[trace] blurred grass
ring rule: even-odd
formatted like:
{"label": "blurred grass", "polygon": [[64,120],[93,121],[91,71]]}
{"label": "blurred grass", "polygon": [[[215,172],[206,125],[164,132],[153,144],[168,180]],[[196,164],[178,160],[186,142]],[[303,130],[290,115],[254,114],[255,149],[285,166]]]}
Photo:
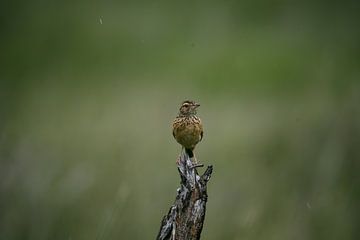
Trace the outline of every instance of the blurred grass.
{"label": "blurred grass", "polygon": [[359,235],[359,181],[358,170],[360,126],[359,99],[359,54],[358,4],[349,1],[339,4],[326,3],[273,1],[209,2],[104,2],[61,2],[38,1],[30,2],[5,2],[1,16],[1,44],[2,48],[0,94],[0,239],[142,239],[155,237],[162,217],[174,199],[179,180],[174,163],[181,148],[171,137],[171,123],[182,100],[190,98],[202,103],[199,113],[205,124],[205,137],[196,150],[200,162],[214,165],[215,171],[209,186],[209,199],[203,239],[356,239]]}

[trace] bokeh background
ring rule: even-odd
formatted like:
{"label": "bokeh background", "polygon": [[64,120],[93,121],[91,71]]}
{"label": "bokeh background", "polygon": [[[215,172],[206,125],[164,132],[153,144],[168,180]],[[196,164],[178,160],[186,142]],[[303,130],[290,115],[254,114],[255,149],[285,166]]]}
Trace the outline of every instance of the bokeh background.
{"label": "bokeh background", "polygon": [[202,104],[197,113],[204,121],[205,136],[195,151],[200,162],[214,165],[214,173],[208,187],[209,201],[202,239],[360,239],[360,183],[359,178],[360,162],[360,52],[359,3],[355,1],[286,1],[282,0],[230,1],[19,1],[1,2],[0,116],[0,240],[23,239],[66,239],[71,240],[94,239],[155,239],[162,219],[173,202],[179,185],[179,178],[175,163],[181,148],[171,136],[171,123],[184,99],[194,99]]}

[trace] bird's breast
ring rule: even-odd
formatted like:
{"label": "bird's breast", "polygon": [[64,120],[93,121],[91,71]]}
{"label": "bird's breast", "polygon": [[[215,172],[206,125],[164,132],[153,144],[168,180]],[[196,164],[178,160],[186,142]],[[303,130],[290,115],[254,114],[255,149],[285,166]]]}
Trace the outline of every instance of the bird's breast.
{"label": "bird's breast", "polygon": [[200,141],[201,138],[202,126],[200,118],[199,118],[195,116],[191,116],[189,117],[180,119],[175,119],[173,126],[173,130],[174,136],[177,141],[178,142],[186,148],[194,148],[196,144]]}

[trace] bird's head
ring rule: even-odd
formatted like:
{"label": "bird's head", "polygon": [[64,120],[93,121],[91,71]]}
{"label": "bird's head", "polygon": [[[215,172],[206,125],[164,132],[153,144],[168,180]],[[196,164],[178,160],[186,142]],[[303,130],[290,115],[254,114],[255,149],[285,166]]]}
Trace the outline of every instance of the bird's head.
{"label": "bird's head", "polygon": [[179,111],[179,115],[184,116],[188,116],[195,115],[196,113],[196,109],[201,105],[193,101],[187,100],[185,100],[180,107]]}

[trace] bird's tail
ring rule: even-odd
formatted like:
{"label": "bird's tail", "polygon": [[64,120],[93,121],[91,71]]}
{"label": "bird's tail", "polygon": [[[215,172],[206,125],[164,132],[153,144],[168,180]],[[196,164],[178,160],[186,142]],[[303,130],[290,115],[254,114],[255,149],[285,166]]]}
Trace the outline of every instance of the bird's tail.
{"label": "bird's tail", "polygon": [[189,155],[190,158],[193,158],[194,157],[193,150],[194,149],[185,148],[185,152]]}

